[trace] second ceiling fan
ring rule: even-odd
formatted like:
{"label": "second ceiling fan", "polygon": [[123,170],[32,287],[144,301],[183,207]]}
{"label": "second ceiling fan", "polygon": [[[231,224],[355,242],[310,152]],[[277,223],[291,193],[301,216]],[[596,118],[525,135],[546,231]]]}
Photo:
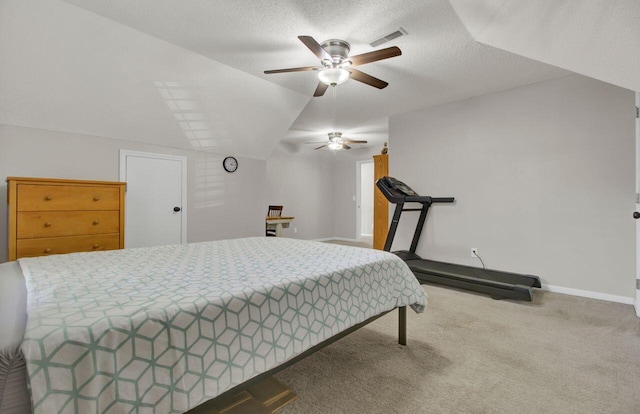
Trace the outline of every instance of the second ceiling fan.
{"label": "second ceiling fan", "polygon": [[345,40],[331,39],[319,44],[312,36],[297,36],[321,61],[321,66],[313,66],[263,71],[267,74],[307,71],[318,71],[319,83],[314,93],[314,97],[323,96],[329,86],[335,86],[345,82],[350,78],[382,90],[388,83],[358,70],[353,68],[360,65],[394,57],[401,55],[401,50],[396,46],[353,56],[349,56],[350,46]]}
{"label": "second ceiling fan", "polygon": [[325,144],[314,149],[317,150],[326,147],[334,151],[342,149],[348,150],[352,148],[347,144],[365,144],[368,142],[365,140],[354,140],[343,138],[341,132],[332,132],[328,133],[329,140],[326,142],[309,142],[306,144],[318,144],[320,143]]}

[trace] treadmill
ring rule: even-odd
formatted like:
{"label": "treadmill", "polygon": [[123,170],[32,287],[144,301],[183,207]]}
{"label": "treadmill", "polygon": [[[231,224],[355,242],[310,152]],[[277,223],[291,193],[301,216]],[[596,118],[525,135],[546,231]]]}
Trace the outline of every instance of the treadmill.
{"label": "treadmill", "polygon": [[[419,195],[404,183],[392,177],[387,176],[377,180],[376,185],[388,200],[396,206],[385,244],[384,251],[390,251],[402,211],[421,211],[409,252],[405,250],[393,252],[404,260],[415,275],[419,282],[430,282],[478,292],[488,294],[495,299],[502,299],[507,298],[528,301],[532,301],[532,288],[541,288],[540,277],[535,276],[467,266],[423,259],[415,253],[427,215],[429,209],[433,203],[454,203],[454,197],[447,197],[439,198]],[[421,208],[404,208],[405,203],[421,203]]]}

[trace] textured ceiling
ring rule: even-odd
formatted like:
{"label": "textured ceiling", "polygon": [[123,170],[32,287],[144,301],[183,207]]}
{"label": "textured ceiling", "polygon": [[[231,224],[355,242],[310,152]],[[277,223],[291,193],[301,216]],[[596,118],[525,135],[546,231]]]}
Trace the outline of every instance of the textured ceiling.
{"label": "textured ceiling", "polygon": [[[317,81],[314,72],[307,72],[264,75],[263,70],[303,66],[318,65],[318,59],[297,39],[297,35],[310,35],[320,42],[332,38],[340,38],[351,43],[351,55],[375,50],[368,43],[401,27],[409,34],[378,47],[399,46],[403,56],[361,66],[362,71],[389,82],[389,86],[382,91],[352,80],[337,87],[335,98],[330,89],[322,98],[312,98],[282,139],[288,143],[323,140],[328,131],[337,129],[352,139],[368,139],[372,145],[379,146],[386,138],[388,117],[395,114],[498,91],[564,75],[567,71],[475,42],[447,0],[324,1],[312,0],[261,1],[193,0],[187,2],[171,0],[65,0],[79,7],[197,53],[244,72],[309,96],[313,94]],[[237,88],[249,93],[246,83],[239,81]]]}
{"label": "textured ceiling", "polygon": [[[640,3],[636,0],[574,2],[567,0],[415,0],[327,1],[313,0],[250,1],[192,0],[107,0],[0,0],[0,122],[214,151],[265,159],[279,141],[291,144],[325,140],[329,131],[340,130],[347,138],[368,140],[373,148],[388,140],[388,116],[470,97],[482,95],[568,74],[566,69],[631,89],[640,90]],[[329,91],[322,98],[310,98],[318,82],[314,72],[263,75],[263,70],[318,65],[318,60],[296,37],[308,34],[320,42],[333,37],[350,41],[353,55],[375,50],[368,43],[401,27],[409,34],[377,47],[399,46],[403,56],[361,66],[363,71],[391,83],[382,91],[352,80]],[[300,145],[297,151],[312,151],[313,145]]]}
{"label": "textured ceiling", "polygon": [[471,2],[467,0],[450,0],[457,13],[475,39],[479,42],[540,61],[548,63],[629,89],[640,92],[640,0],[615,0],[569,1],[547,0],[525,1],[485,0],[481,2]]}

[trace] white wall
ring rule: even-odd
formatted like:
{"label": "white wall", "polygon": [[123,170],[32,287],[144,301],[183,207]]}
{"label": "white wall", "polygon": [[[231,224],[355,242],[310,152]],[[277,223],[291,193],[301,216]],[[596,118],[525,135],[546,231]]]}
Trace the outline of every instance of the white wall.
{"label": "white wall", "polygon": [[356,202],[354,199],[357,193],[357,187],[356,166],[358,161],[368,160],[373,160],[372,156],[380,152],[380,148],[359,148],[348,151],[341,151],[334,156],[334,168],[335,179],[333,193],[333,206],[335,218],[333,230],[333,236],[341,238],[356,239],[360,236],[357,233],[357,223]]}
{"label": "white wall", "polygon": [[[310,151],[290,145],[283,144],[276,147],[270,158],[266,161],[266,202],[263,206],[263,215],[266,214],[268,205],[283,205],[283,215],[296,217],[288,229],[283,229],[283,236],[301,239],[310,239],[329,238],[334,236],[333,231],[335,212],[333,208],[333,188],[335,177],[333,169],[333,156],[327,151]],[[293,233],[296,228],[298,233]]]}
{"label": "white wall", "polygon": [[[238,157],[239,167],[235,173],[229,174],[222,169],[223,156],[207,152],[183,150],[122,140],[4,125],[0,125],[0,177],[15,176],[119,181],[119,150],[124,149],[174,155],[188,156],[188,242],[264,235],[265,178],[266,161]],[[7,220],[0,220],[0,262],[7,261]],[[6,183],[3,179],[0,183],[0,217],[7,217]]]}
{"label": "white wall", "polygon": [[[284,230],[284,237],[304,239],[346,238],[357,239],[356,220],[356,165],[358,161],[369,160],[379,150],[362,148],[334,153],[330,151],[310,151],[290,145],[281,144],[267,161],[267,204],[284,205],[283,214],[294,216],[295,220],[289,229]],[[295,226],[297,233],[292,232]]]}
{"label": "white wall", "polygon": [[[630,216],[634,206],[634,94],[630,91],[577,75],[561,78],[393,117],[390,121],[390,173],[422,194],[436,196],[456,196],[456,204],[433,206],[417,253],[426,258],[480,266],[479,261],[470,257],[470,247],[477,247],[487,267],[539,275],[545,284],[627,297],[634,296],[634,223]],[[404,213],[393,250],[408,248],[417,217]]]}

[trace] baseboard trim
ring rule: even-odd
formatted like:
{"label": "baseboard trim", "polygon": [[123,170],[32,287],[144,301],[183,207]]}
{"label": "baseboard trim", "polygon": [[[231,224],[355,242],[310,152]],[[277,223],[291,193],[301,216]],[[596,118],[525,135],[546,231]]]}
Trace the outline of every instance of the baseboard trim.
{"label": "baseboard trim", "polygon": [[551,292],[566,294],[570,295],[614,302],[632,305],[634,305],[636,300],[632,297],[630,297],[608,294],[597,292],[569,288],[551,285],[543,285],[542,290],[545,290]]}
{"label": "baseboard trim", "polygon": [[328,237],[330,238],[326,238],[314,239],[314,241],[318,241],[322,242],[332,240],[342,241],[349,242],[361,242],[360,240],[348,238],[338,237]]}
{"label": "baseboard trim", "polygon": [[[598,292],[583,290],[543,284],[542,290],[556,293],[560,293],[575,296],[607,301],[631,305],[635,306],[637,315],[640,317],[640,304],[637,304],[634,297],[630,297],[608,294]],[[360,242],[360,240],[350,238],[338,237],[330,237],[328,238],[313,239],[317,241],[325,242],[323,241],[335,240],[349,242]]]}

